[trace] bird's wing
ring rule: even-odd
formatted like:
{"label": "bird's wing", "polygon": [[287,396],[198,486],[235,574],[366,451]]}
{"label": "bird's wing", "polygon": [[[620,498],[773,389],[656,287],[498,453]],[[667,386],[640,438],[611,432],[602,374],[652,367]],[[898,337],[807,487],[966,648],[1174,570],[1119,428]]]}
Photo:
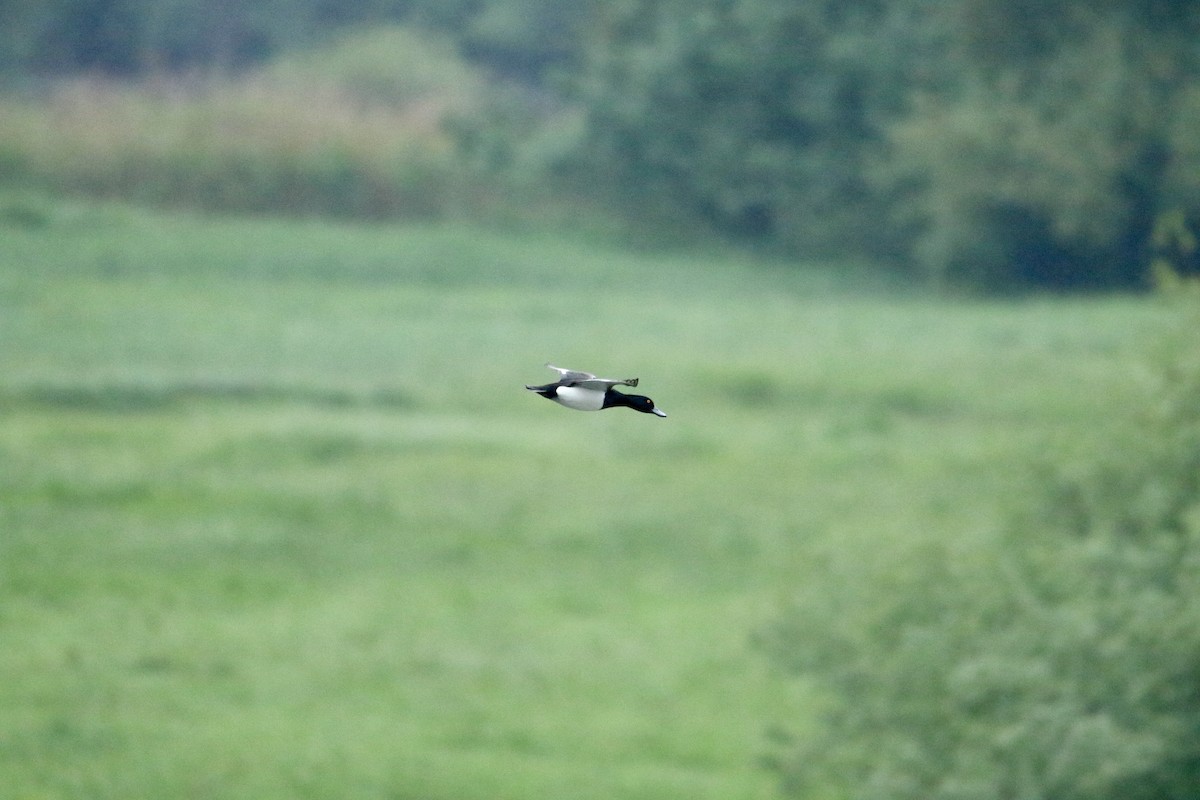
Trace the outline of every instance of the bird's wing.
{"label": "bird's wing", "polygon": [[590,373],[560,368],[550,364],[546,364],[547,367],[558,372],[560,376],[559,381],[561,385],[579,386],[585,388],[604,391],[613,386],[620,385],[635,386],[639,383],[637,378],[620,380],[600,378]]}
{"label": "bird's wing", "polygon": [[551,364],[547,363],[547,367],[559,373],[559,379],[560,383],[569,384],[575,384],[580,382],[600,380],[593,374],[584,372],[571,370],[557,367]]}

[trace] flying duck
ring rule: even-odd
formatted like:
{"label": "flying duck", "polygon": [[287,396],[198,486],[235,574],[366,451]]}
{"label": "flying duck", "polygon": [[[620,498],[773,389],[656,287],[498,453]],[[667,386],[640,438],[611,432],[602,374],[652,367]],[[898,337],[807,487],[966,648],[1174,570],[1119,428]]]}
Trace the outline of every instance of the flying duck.
{"label": "flying duck", "polygon": [[618,392],[614,387],[621,385],[635,387],[639,383],[637,378],[618,380],[599,378],[592,374],[564,369],[546,363],[547,367],[559,373],[559,378],[556,382],[538,386],[526,385],[527,389],[569,408],[586,411],[596,411],[608,408],[623,406],[645,413],[651,413],[661,417],[667,416],[649,397]]}

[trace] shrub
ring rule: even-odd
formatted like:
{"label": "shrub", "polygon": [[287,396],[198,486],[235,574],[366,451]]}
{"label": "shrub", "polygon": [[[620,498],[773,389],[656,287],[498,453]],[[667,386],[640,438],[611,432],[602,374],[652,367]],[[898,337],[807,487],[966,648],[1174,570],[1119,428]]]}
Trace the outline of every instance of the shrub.
{"label": "shrub", "polygon": [[445,117],[470,104],[480,89],[478,79],[448,47],[401,29],[382,29],[338,39],[323,49],[284,59],[261,70],[234,77],[153,79],[138,83],[83,79],[56,81],[42,98],[4,98],[0,122],[0,162],[9,167],[8,180],[51,189],[226,211],[258,211],[376,217],[425,217],[443,214],[461,202],[467,177],[456,160],[452,141],[442,128]]}
{"label": "shrub", "polygon": [[395,108],[402,108],[436,99],[444,110],[460,110],[477,102],[484,88],[480,75],[458,55],[452,42],[430,32],[397,26],[380,26],[344,31],[320,47],[293,52],[282,56],[261,70],[262,77],[273,83],[296,87],[322,86],[353,97],[363,104]]}
{"label": "shrub", "polygon": [[1134,424],[1115,422],[1091,459],[1069,459],[1046,470],[1034,503],[992,540],[927,544],[848,581],[820,583],[803,592],[767,640],[777,662],[814,677],[829,691],[826,712],[815,730],[787,741],[775,762],[788,792],[800,798],[831,789],[839,796],[877,800],[1000,800],[1013,797],[1064,800],[1187,800],[1200,784],[1200,335],[1193,318]]}

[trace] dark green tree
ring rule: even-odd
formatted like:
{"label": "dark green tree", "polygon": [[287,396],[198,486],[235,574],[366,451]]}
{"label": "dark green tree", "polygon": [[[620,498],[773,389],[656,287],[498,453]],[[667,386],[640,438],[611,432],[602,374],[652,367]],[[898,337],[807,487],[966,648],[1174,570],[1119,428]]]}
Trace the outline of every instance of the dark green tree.
{"label": "dark green tree", "polygon": [[579,50],[579,40],[594,0],[566,3],[549,0],[259,0],[251,3],[219,0],[0,0],[0,67],[11,71],[58,74],[86,71],[125,75],[164,70],[236,68],[263,60],[288,48],[310,44],[349,26],[402,22],[437,29],[456,38],[470,55],[500,71],[528,80],[541,80],[547,67],[571,60]]}
{"label": "dark green tree", "polygon": [[47,75],[87,72],[124,76],[168,69],[210,68],[229,69],[259,61],[282,49],[308,40],[314,34],[317,6],[310,0],[267,0],[251,3],[185,0],[52,0],[48,3],[32,3],[21,0],[5,0],[0,6],[0,58],[10,71]]}
{"label": "dark green tree", "polygon": [[893,206],[893,224],[909,233],[912,257],[933,281],[995,288],[1136,286],[1144,283],[1153,228],[1162,215],[1183,212],[1192,222],[1200,218],[1200,165],[1189,132],[1197,129],[1196,87],[1200,82],[1200,55],[1193,45],[1200,32],[1200,6],[1154,1],[1135,3],[1069,1],[1052,4],[971,0],[947,15],[953,46],[944,53],[958,79],[934,89],[915,84],[911,107],[888,123],[890,150],[872,172],[882,192],[906,192],[909,202]]}
{"label": "dark green tree", "polygon": [[1195,139],[1200,61],[1200,5],[1161,0],[1040,3],[975,0],[949,6],[920,0],[789,3],[782,0],[631,0],[599,8],[579,86],[589,117],[581,151],[627,206],[665,211],[750,240],[769,242],[796,253],[819,251],[885,257],[902,270],[914,268],[932,282],[992,289],[1136,286],[1144,281],[1152,232],[1162,215],[1183,213],[1191,225],[1200,220]]}
{"label": "dark green tree", "polygon": [[792,250],[838,252],[879,249],[888,239],[879,204],[864,179],[864,163],[878,137],[881,123],[902,104],[906,73],[931,44],[924,38],[929,32],[909,23],[908,14],[919,2],[884,3],[877,0],[823,1],[799,4],[777,0],[637,0],[602,7],[588,41],[590,48],[578,86],[589,115],[583,151],[598,173],[608,175],[623,203],[631,200],[641,209],[667,209],[735,236],[776,243]]}

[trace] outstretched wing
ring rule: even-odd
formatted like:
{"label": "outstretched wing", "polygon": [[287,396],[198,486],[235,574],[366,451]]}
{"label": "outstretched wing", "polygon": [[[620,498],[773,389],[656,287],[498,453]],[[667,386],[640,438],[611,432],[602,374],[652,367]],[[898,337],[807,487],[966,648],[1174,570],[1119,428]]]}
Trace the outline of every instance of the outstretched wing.
{"label": "outstretched wing", "polygon": [[545,366],[559,373],[559,383],[574,384],[579,382],[600,380],[594,374],[561,368],[548,363]]}
{"label": "outstretched wing", "polygon": [[547,367],[559,373],[559,383],[563,385],[576,386],[603,391],[615,385],[637,386],[638,382],[637,378],[621,380],[599,378],[593,374],[584,372],[560,368],[548,363]]}

